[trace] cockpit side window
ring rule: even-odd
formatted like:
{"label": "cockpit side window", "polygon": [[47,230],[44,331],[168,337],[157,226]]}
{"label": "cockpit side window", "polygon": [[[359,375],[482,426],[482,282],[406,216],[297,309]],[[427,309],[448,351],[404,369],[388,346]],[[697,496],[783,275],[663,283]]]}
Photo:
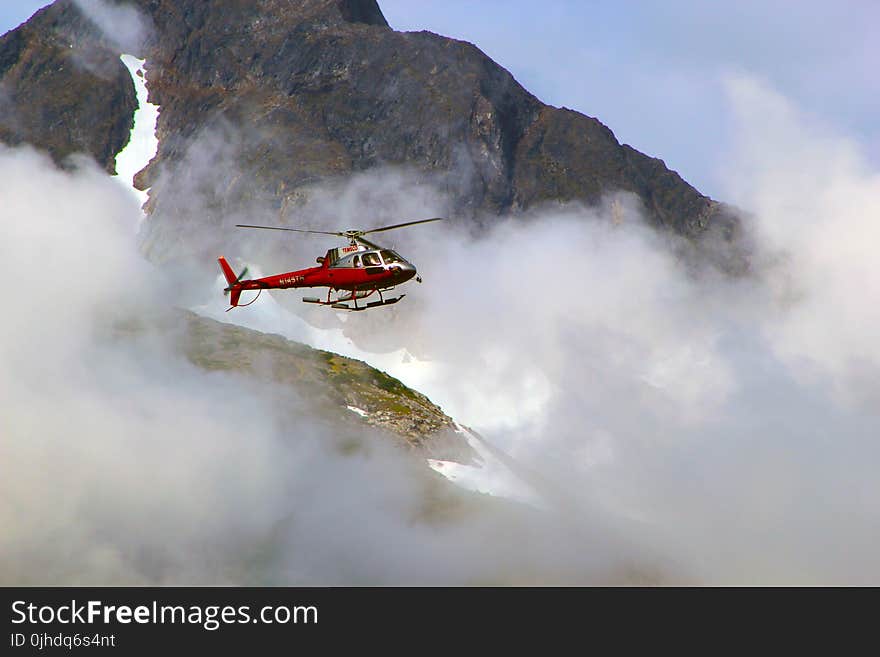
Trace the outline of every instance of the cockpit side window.
{"label": "cockpit side window", "polygon": [[329,266],[337,268],[345,268],[360,267],[360,259],[359,255],[350,255],[345,256],[338,259]]}
{"label": "cockpit side window", "polygon": [[377,253],[373,252],[368,252],[363,254],[363,262],[365,266],[381,266],[382,263]]}

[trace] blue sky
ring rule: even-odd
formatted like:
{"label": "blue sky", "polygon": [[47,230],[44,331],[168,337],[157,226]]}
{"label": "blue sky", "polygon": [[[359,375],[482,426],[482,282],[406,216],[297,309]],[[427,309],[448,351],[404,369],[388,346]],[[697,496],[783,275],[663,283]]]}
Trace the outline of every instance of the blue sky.
{"label": "blue sky", "polygon": [[[880,2],[869,0],[840,0],[833,3],[804,0],[710,2],[700,0],[485,0],[478,2],[465,0],[379,0],[391,27],[401,30],[428,30],[474,43],[513,74],[529,90],[549,104],[571,108],[596,117],[611,128],[619,140],[663,160],[706,194],[720,196],[720,176],[732,137],[730,109],[723,85],[728,76],[753,76],[791,100],[801,110],[858,142],[873,165],[880,164],[880,76],[876,67],[880,57],[876,28],[880,23]],[[47,2],[38,0],[17,0],[0,2],[0,32],[12,29]]]}
{"label": "blue sky", "polygon": [[25,0],[4,0],[0,5],[0,33],[4,33],[24,22],[36,11],[40,8],[50,3],[45,1]]}

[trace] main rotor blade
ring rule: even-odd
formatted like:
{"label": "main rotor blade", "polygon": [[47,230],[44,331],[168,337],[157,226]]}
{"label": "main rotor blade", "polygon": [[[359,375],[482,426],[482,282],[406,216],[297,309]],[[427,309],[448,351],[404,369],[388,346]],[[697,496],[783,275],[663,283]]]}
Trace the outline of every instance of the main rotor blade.
{"label": "main rotor blade", "polygon": [[445,218],[441,218],[432,218],[408,222],[387,226],[372,229],[360,232],[363,235],[376,232],[385,231],[402,227],[425,223],[443,220]]}
{"label": "main rotor blade", "polygon": [[261,229],[286,231],[306,233],[321,234],[339,236],[345,236],[339,232],[332,232],[313,230],[298,229],[282,227],[278,227],[254,225],[248,225],[236,224],[236,227],[254,228]]}

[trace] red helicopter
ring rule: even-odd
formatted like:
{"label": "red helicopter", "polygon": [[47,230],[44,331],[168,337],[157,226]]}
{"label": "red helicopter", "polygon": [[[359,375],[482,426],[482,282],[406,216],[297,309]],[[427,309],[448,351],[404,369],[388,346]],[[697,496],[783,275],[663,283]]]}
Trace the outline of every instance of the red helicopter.
{"label": "red helicopter", "polygon": [[[365,239],[364,235],[418,224],[439,221],[443,218],[431,218],[365,230],[350,230],[335,232],[280,227],[236,224],[237,227],[339,236],[349,238],[349,245],[328,250],[325,256],[317,258],[318,266],[250,280],[245,278],[249,268],[244,268],[237,277],[224,256],[219,257],[218,261],[228,284],[223,294],[230,294],[231,308],[248,306],[255,302],[262,290],[315,287],[328,287],[327,298],[305,297],[302,301],[347,310],[358,311],[395,303],[406,295],[388,298],[382,294],[414,277],[420,282],[415,266],[390,249],[384,248]],[[239,304],[241,292],[246,290],[258,290],[257,296],[246,304]],[[375,294],[379,295],[377,300],[358,305],[358,301],[368,298]]]}

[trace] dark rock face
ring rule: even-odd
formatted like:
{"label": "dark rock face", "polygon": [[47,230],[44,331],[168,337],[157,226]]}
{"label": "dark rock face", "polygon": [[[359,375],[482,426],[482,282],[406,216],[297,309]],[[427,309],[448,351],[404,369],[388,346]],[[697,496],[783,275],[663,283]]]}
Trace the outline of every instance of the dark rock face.
{"label": "dark rock face", "polygon": [[89,153],[108,172],[115,173],[114,158],[128,141],[137,100],[129,72],[119,60],[119,53],[112,50],[88,21],[70,3],[59,3],[37,13],[28,23],[0,38],[0,141],[13,145],[28,143],[48,151],[60,164],[72,153]]}
{"label": "dark rock face", "polygon": [[337,3],[340,13],[344,20],[350,23],[361,23],[389,27],[376,1],[374,0],[338,0]]}
{"label": "dark rock face", "polygon": [[[444,187],[450,198],[450,213],[460,218],[487,220],[504,213],[523,211],[546,202],[597,202],[604,193],[622,191],[637,195],[650,221],[695,241],[712,232],[729,242],[736,238],[738,223],[731,210],[698,192],[662,163],[618,142],[611,131],[594,118],[545,105],[518,84],[510,74],[472,45],[426,32],[402,33],[391,30],[374,0],[131,0],[152,23],[154,30],[145,48],[151,101],[162,106],[158,127],[159,154],[136,180],[142,188],[151,187],[151,226],[186,221],[186,198],[193,195],[188,147],[205,131],[234,132],[222,157],[235,162],[240,174],[222,182],[223,196],[212,200],[219,206],[250,202],[257,196],[281,207],[312,183],[383,165],[405,165]],[[46,14],[0,40],[0,84],[12,89],[15,108],[58,102],[55,92],[70,81],[62,76],[45,78],[20,64],[23,41],[53,66],[64,59],[55,34],[72,29],[64,21],[87,33],[69,0],[59,0]],[[63,117],[66,142],[43,119],[16,132],[0,133],[4,141],[25,140],[47,147],[55,155],[83,148],[104,164],[121,139],[105,130],[87,129],[81,115],[94,110],[70,100]],[[100,106],[106,123],[130,124],[131,84],[117,65],[117,76],[92,82],[93,92],[114,97]],[[212,219],[200,213],[186,232],[208,229]]]}

